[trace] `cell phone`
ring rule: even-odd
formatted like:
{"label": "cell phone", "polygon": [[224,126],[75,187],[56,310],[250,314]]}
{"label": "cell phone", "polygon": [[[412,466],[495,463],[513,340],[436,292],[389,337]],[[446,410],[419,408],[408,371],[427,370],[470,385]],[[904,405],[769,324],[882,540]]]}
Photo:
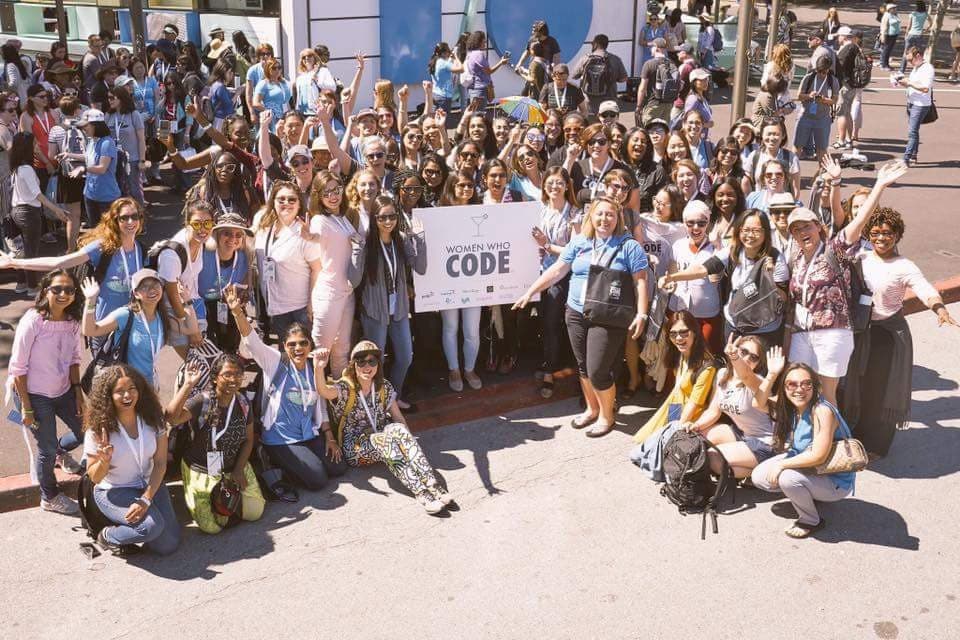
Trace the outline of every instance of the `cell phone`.
{"label": "cell phone", "polygon": [[506,58],[510,58],[512,54],[509,50],[503,52],[502,57]]}
{"label": "cell phone", "polygon": [[160,120],[158,123],[158,137],[165,137],[171,134],[171,125],[172,124],[170,120]]}

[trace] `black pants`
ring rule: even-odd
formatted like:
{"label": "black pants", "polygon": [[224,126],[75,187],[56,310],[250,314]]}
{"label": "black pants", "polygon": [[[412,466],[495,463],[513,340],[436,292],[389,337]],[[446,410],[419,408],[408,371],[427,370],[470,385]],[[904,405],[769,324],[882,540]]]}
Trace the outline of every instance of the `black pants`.
{"label": "black pants", "polygon": [[[12,208],[10,216],[21,232],[23,245],[23,258],[29,259],[39,256],[43,215],[41,208],[27,205],[19,205]],[[40,279],[40,273],[33,271],[24,271],[20,279],[26,283],[28,287],[33,288],[37,286]]]}
{"label": "black pants", "polygon": [[870,327],[870,352],[865,372],[860,381],[860,416],[853,430],[853,435],[860,440],[868,452],[883,456],[887,455],[896,434],[896,424],[888,419],[884,419],[883,402],[892,363],[894,346],[893,337],[885,328],[875,325]]}
{"label": "black pants", "polygon": [[326,454],[324,437],[316,437],[307,441],[285,445],[264,445],[267,452],[272,462],[283,470],[292,480],[309,490],[317,490],[323,487],[331,476],[339,476],[346,472],[347,466],[343,459],[338,463],[333,463]]}
{"label": "black pants", "polygon": [[627,330],[594,325],[587,321],[583,314],[567,306],[565,318],[570,342],[577,362],[580,378],[588,378],[594,388],[598,391],[608,390],[614,383],[614,367],[622,358]]}
{"label": "black pants", "polygon": [[222,324],[217,321],[217,301],[205,301],[207,317],[207,327],[206,336],[225,353],[237,353],[240,342],[240,334],[233,314],[228,312],[227,316],[228,324]]}
{"label": "black pants", "polygon": [[567,276],[547,289],[542,293],[538,311],[540,319],[544,359],[544,372],[553,373],[560,368],[563,358],[563,342],[567,337],[564,331],[564,319],[570,278]]}

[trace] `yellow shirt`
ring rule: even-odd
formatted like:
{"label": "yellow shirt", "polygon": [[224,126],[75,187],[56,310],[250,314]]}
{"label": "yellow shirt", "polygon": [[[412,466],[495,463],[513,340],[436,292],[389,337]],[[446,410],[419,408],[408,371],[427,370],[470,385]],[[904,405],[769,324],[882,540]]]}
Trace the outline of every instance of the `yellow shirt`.
{"label": "yellow shirt", "polygon": [[681,360],[676,376],[676,382],[671,392],[659,409],[635,435],[633,440],[637,443],[641,443],[654,432],[667,425],[671,405],[679,405],[681,414],[684,406],[691,401],[697,406],[690,420],[697,419],[707,406],[709,402],[716,370],[714,366],[704,367],[694,381],[694,372],[690,371],[686,360]]}

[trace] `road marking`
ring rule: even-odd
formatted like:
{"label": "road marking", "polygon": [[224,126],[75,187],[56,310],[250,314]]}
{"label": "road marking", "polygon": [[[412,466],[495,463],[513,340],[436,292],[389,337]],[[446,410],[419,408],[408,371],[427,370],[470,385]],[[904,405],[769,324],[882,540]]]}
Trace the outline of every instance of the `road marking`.
{"label": "road marking", "polygon": [[[902,87],[898,88],[892,87],[884,87],[876,88],[868,87],[866,91],[873,92],[879,92],[883,91],[890,92],[905,92],[906,88]],[[960,89],[943,89],[938,87],[934,87],[937,93],[960,93]]]}

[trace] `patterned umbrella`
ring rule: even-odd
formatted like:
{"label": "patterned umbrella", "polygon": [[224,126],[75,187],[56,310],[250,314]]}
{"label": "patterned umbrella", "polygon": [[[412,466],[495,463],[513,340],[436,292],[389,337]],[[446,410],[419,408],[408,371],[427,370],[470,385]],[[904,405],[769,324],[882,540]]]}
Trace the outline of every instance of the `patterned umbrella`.
{"label": "patterned umbrella", "polygon": [[499,99],[497,102],[500,109],[513,119],[533,125],[543,124],[546,119],[546,114],[538,102],[532,98],[519,96],[512,96]]}

